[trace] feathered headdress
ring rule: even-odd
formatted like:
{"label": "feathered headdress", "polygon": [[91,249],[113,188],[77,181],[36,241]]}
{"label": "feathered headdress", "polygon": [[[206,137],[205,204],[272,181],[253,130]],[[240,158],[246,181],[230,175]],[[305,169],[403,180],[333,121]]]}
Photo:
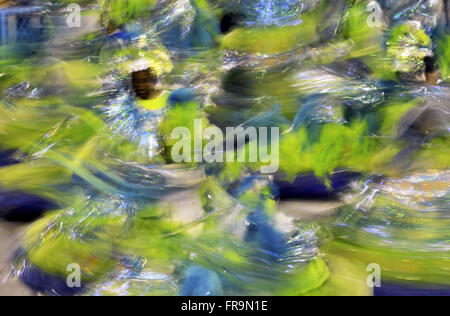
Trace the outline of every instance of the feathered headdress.
{"label": "feathered headdress", "polygon": [[124,25],[131,21],[144,18],[149,17],[151,13],[153,8],[157,2],[157,0],[99,0],[102,11],[102,22],[104,26],[108,26],[112,24],[118,26]]}

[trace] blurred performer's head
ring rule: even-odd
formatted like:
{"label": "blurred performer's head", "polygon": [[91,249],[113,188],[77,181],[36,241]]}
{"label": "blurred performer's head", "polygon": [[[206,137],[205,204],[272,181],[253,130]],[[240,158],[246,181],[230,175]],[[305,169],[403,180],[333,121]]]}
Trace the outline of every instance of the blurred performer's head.
{"label": "blurred performer's head", "polygon": [[158,81],[158,77],[155,72],[151,67],[146,69],[132,72],[131,76],[133,89],[136,96],[142,99],[147,100],[151,99],[155,97],[159,94]]}
{"label": "blurred performer's head", "polygon": [[435,56],[429,57],[428,56],[424,58],[425,68],[426,81],[430,84],[434,85],[438,84],[441,74],[439,70],[438,60]]}

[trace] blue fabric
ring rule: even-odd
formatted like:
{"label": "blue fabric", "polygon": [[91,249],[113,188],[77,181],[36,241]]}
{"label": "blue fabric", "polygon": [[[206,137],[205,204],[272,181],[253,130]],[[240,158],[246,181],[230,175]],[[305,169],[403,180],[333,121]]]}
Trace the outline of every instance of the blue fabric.
{"label": "blue fabric", "polygon": [[216,273],[208,269],[196,266],[193,266],[188,269],[186,273],[186,277],[183,285],[181,290],[179,294],[181,296],[219,296],[223,295],[223,291],[221,282],[219,278]]}

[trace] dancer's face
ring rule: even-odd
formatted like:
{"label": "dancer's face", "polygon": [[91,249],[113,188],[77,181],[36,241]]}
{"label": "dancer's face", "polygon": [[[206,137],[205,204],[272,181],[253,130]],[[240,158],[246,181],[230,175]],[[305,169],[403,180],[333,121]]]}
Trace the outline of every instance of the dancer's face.
{"label": "dancer's face", "polygon": [[158,95],[159,91],[157,86],[158,84],[158,80],[157,76],[152,69],[145,69],[147,70],[137,71],[132,73],[132,83],[133,89],[137,97],[146,100],[150,99]]}

